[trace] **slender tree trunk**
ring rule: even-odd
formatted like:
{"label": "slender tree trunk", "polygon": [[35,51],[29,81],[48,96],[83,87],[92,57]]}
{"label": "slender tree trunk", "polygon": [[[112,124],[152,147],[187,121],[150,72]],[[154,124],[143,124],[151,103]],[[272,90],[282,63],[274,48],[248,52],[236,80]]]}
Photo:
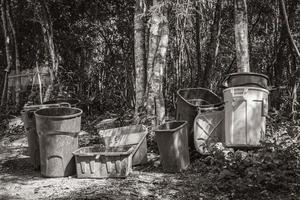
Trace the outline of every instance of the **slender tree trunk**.
{"label": "slender tree trunk", "polygon": [[136,0],[135,6],[134,27],[134,41],[135,41],[134,45],[135,67],[135,87],[136,93],[135,98],[136,96],[135,107],[135,114],[137,115],[139,111],[139,108],[143,107],[144,103],[145,94],[146,86],[146,62],[145,41],[145,26],[144,19],[141,15],[143,14],[143,7],[146,5],[143,5],[143,0]]}
{"label": "slender tree trunk", "polygon": [[287,55],[286,53],[287,45],[287,33],[286,29],[282,26],[281,28],[279,42],[277,45],[278,51],[277,50],[276,60],[274,63],[274,68],[275,84],[276,86],[280,86],[282,84],[283,78],[283,71],[284,67],[286,64],[286,59],[285,59]]}
{"label": "slender tree trunk", "polygon": [[284,0],[280,0],[280,6],[282,10],[282,15],[284,24],[286,28],[286,30],[288,34],[289,39],[298,57],[300,58],[300,53],[297,46],[296,47],[296,43],[295,43],[291,33],[289,25],[288,18],[284,2]]}
{"label": "slender tree trunk", "polygon": [[153,14],[151,21],[150,35],[149,44],[149,52],[147,64],[148,70],[147,69],[148,76],[147,85],[148,83],[147,92],[147,112],[151,117],[156,117],[156,121],[152,121],[153,125],[155,125],[163,123],[165,119],[165,107],[163,93],[163,76],[164,72],[163,71],[166,64],[166,56],[168,44],[169,34],[168,24],[167,19],[163,16],[158,16],[157,14]]}
{"label": "slender tree trunk", "polygon": [[11,56],[9,48],[10,38],[8,32],[6,14],[6,0],[1,0],[1,16],[3,32],[5,41],[5,45],[6,61],[7,66],[4,71],[5,71],[5,77],[4,81],[2,94],[1,99],[1,106],[4,104],[5,100],[6,93],[8,81],[8,74],[10,70],[11,66]]}
{"label": "slender tree trunk", "polygon": [[202,86],[205,87],[211,88],[211,80],[210,75],[211,77],[211,71],[213,71],[216,67],[217,56],[219,51],[219,41],[221,30],[221,18],[222,4],[222,0],[218,0],[216,4],[214,17],[214,21],[210,32],[211,34],[209,42],[208,49],[206,55],[206,65],[203,76],[202,82]]}
{"label": "slender tree trunk", "polygon": [[42,9],[41,12],[41,22],[42,30],[45,42],[47,45],[48,51],[50,55],[51,63],[51,67],[50,71],[49,69],[51,82],[47,89],[43,100],[44,102],[49,100],[54,88],[54,81],[57,80],[58,64],[57,56],[56,55],[54,41],[53,36],[53,32],[51,16],[49,10],[46,0],[39,0]]}
{"label": "slender tree trunk", "polygon": [[[7,17],[12,33],[14,43],[15,57],[15,74],[18,75],[20,74],[20,67],[19,50],[18,46],[16,30],[12,21],[12,19],[10,13],[10,8],[9,3],[7,3],[6,8]],[[20,100],[21,84],[21,77],[16,77],[15,88],[15,92],[16,96],[15,98],[16,108],[19,108],[20,104]]]}
{"label": "slender tree trunk", "polygon": [[[280,0],[280,7],[282,15],[282,19],[287,35],[290,42],[290,47],[292,47],[296,54],[299,59],[300,57],[300,53],[296,44],[292,36],[291,31],[289,25],[288,18],[285,6],[284,0]],[[300,74],[297,68],[296,68],[295,72],[294,70],[295,76],[292,80],[292,99],[291,112],[292,118],[295,122],[296,110],[296,105],[298,104],[297,99],[297,91],[299,87],[299,74]],[[292,71],[291,66],[289,71],[292,73]],[[292,52],[291,53],[292,55]]]}
{"label": "slender tree trunk", "polygon": [[196,52],[197,74],[195,84],[194,86],[196,87],[200,82],[201,77],[202,73],[201,58],[202,57],[201,50],[201,43],[200,24],[200,13],[199,6],[196,6],[196,14],[195,19],[196,17],[195,28],[195,38],[196,48]]}
{"label": "slender tree trunk", "polygon": [[250,70],[249,60],[248,39],[248,26],[247,11],[247,7],[246,0],[234,0],[235,16],[235,37],[236,51],[237,71],[240,72],[249,72]]}

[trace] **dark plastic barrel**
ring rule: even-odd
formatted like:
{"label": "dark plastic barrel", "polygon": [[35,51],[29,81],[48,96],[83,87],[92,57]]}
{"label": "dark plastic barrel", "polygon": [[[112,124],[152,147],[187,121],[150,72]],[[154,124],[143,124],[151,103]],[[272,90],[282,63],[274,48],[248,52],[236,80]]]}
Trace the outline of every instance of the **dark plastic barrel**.
{"label": "dark plastic barrel", "polygon": [[172,121],[163,124],[158,127],[155,131],[155,138],[158,145],[159,152],[160,156],[160,160],[164,170],[168,172],[179,172],[186,169],[190,165],[189,151],[187,133],[187,121]]}
{"label": "dark plastic barrel", "polygon": [[222,86],[226,88],[231,87],[238,87],[242,86],[251,87],[257,87],[261,88],[268,89],[268,83],[269,81],[268,76],[264,75],[265,74],[246,72],[242,72],[238,73],[234,73],[227,75],[222,84]]}
{"label": "dark plastic barrel", "polygon": [[71,99],[58,99],[45,102],[42,104],[54,104],[61,103],[65,102],[70,104],[72,108],[73,107],[78,107],[78,106],[80,102],[80,100],[78,99],[73,99],[69,98]]}
{"label": "dark plastic barrel", "polygon": [[193,130],[195,117],[197,116],[198,112],[206,111],[208,109],[217,110],[220,108],[222,108],[223,102],[219,96],[218,96],[210,90],[203,88],[188,88],[184,89],[177,90],[176,120],[183,120],[188,122],[187,129],[189,145],[193,147],[194,143],[193,142]]}
{"label": "dark plastic barrel", "polygon": [[35,112],[36,122],[36,127],[39,138],[40,148],[41,170],[41,174],[46,177],[61,177],[74,175],[76,173],[75,166],[75,161],[72,152],[78,149],[78,135],[80,131],[81,127],[81,120],[82,110],[77,108],[61,108],[49,108],[41,109]]}
{"label": "dark plastic barrel", "polygon": [[23,121],[26,134],[27,134],[28,146],[28,150],[31,164],[32,164],[35,170],[39,170],[40,168],[40,156],[39,143],[39,139],[36,130],[36,123],[35,118],[34,111],[44,108],[51,107],[70,107],[70,104],[64,103],[62,104],[58,104],[38,105],[24,106],[23,110],[21,112],[22,121]]}

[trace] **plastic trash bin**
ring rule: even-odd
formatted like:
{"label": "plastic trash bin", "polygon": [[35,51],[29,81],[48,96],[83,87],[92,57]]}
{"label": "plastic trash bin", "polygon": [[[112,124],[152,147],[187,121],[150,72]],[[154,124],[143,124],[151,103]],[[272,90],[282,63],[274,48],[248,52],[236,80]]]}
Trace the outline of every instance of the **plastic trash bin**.
{"label": "plastic trash bin", "polygon": [[74,157],[72,153],[78,149],[78,135],[80,131],[81,125],[81,118],[82,110],[77,108],[65,108],[62,107],[58,108],[47,108],[41,109],[35,112],[36,122],[36,127],[39,138],[40,149],[41,171],[41,175],[48,177],[60,177],[74,175],[76,171],[75,168],[75,162]]}
{"label": "plastic trash bin", "polygon": [[257,147],[261,146],[260,140],[264,140],[266,128],[266,118],[268,111],[268,96],[269,92],[265,89],[256,87],[233,87],[224,90],[225,110],[225,145],[229,147]]}
{"label": "plastic trash bin", "polygon": [[24,106],[22,112],[21,110],[21,115],[27,137],[28,143],[28,149],[31,163],[36,171],[40,169],[40,156],[39,143],[39,139],[36,130],[36,123],[35,118],[34,111],[38,110],[42,108],[53,107],[70,107],[70,104],[66,103],[62,103],[64,104],[58,104],[38,105]]}
{"label": "plastic trash bin", "polygon": [[160,156],[160,160],[164,170],[168,172],[179,172],[186,169],[189,166],[190,162],[188,145],[187,130],[187,121],[172,121],[163,124],[159,126],[155,129],[155,138],[158,145],[159,152]]}
{"label": "plastic trash bin", "polygon": [[194,143],[193,141],[194,139],[193,135],[194,129],[194,120],[200,110],[200,113],[202,109],[217,107],[218,107],[223,104],[223,103],[222,99],[210,90],[209,89],[201,88],[187,88],[185,89],[181,89],[177,91],[176,115],[176,120],[183,120],[188,122],[188,126],[187,131],[188,136],[189,146],[193,147]]}

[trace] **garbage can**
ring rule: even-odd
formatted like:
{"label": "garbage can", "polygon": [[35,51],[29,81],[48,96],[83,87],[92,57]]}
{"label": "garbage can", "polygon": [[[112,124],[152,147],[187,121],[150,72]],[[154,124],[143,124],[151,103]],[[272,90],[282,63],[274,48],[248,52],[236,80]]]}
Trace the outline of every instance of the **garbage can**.
{"label": "garbage can", "polygon": [[224,143],[224,133],[225,135],[224,120],[225,116],[224,115],[224,106],[223,104],[218,107],[213,107],[204,109],[202,108],[199,112],[194,121],[194,142],[195,148],[200,154],[205,155],[209,154],[211,149],[216,143],[220,142]]}
{"label": "garbage can", "polygon": [[224,95],[225,105],[225,145],[229,147],[257,147],[261,146],[260,140],[264,140],[265,135],[266,123],[266,118],[268,111],[268,96],[269,92],[265,89],[256,87],[231,87],[223,91]]}
{"label": "garbage can", "polygon": [[187,129],[187,121],[172,121],[163,124],[159,126],[154,130],[155,134],[155,138],[158,145],[159,152],[160,156],[160,160],[164,170],[168,172],[179,172],[186,169],[189,166],[190,162],[188,146]]}
{"label": "garbage can", "polygon": [[40,156],[39,143],[39,139],[36,130],[36,123],[35,118],[34,111],[44,108],[51,107],[70,107],[70,104],[66,103],[62,103],[64,104],[58,104],[38,105],[24,106],[22,112],[21,110],[21,115],[27,137],[28,143],[28,150],[30,158],[31,163],[36,171],[40,169]]}
{"label": "garbage can", "polygon": [[78,149],[78,135],[80,131],[81,125],[81,120],[82,110],[77,108],[66,108],[60,107],[58,108],[47,108],[41,109],[35,112],[36,122],[36,127],[39,138],[40,150],[41,170],[41,174],[46,177],[60,177],[73,175],[76,173],[75,166],[75,161],[72,152]]}
{"label": "garbage can", "polygon": [[188,122],[187,129],[189,146],[193,147],[194,143],[193,141],[194,123],[195,118],[200,110],[200,113],[202,109],[217,107],[218,107],[223,104],[222,99],[210,90],[209,89],[201,88],[187,88],[185,89],[181,89],[177,91],[176,115],[176,120],[183,120]]}

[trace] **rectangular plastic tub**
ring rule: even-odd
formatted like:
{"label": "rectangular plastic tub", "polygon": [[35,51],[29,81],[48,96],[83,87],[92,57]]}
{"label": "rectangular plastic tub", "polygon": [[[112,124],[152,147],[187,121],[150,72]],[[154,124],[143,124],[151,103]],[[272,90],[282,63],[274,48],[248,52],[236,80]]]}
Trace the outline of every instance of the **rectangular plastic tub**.
{"label": "rectangular plastic tub", "polygon": [[96,146],[92,146],[90,147],[83,147],[73,152],[75,156],[77,178],[124,178],[128,176],[128,174],[132,172],[132,153],[135,147],[130,146],[114,147],[108,148]]}
{"label": "rectangular plastic tub", "polygon": [[147,140],[146,142],[147,128],[143,125],[133,125],[129,126],[126,126],[117,128],[102,130],[99,131],[99,135],[104,139],[105,145],[105,146],[110,147],[116,147],[121,146],[134,145],[135,147],[133,154],[133,166],[143,164],[147,162]]}
{"label": "rectangular plastic tub", "polygon": [[187,132],[187,128],[188,122],[186,121],[170,121],[172,122],[167,122],[159,126],[154,130],[155,134],[155,138],[158,145],[159,152],[160,156],[160,160],[163,167],[164,171],[169,172],[180,172],[184,170],[188,167],[190,163],[189,152]]}

